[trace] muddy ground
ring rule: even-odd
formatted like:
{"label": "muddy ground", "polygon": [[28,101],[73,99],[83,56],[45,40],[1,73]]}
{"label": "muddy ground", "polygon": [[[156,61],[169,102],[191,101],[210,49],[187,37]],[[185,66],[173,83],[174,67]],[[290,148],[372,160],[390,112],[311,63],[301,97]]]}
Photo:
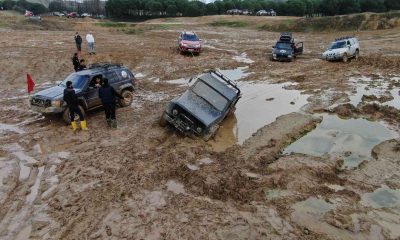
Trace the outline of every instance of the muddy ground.
{"label": "muddy ground", "polygon": [[[270,62],[269,56],[273,43],[280,33],[261,31],[251,28],[212,27],[201,20],[192,19],[186,24],[182,20],[154,21],[120,28],[99,26],[88,20],[78,21],[48,19],[46,24],[28,23],[20,24],[12,16],[6,15],[13,24],[0,24],[0,103],[0,204],[0,239],[400,239],[400,199],[399,150],[400,113],[399,108],[400,64],[400,29],[354,32],[323,32],[295,33],[296,39],[305,43],[305,54],[291,63]],[[47,118],[30,110],[25,75],[30,72],[36,82],[36,92],[66,77],[73,70],[70,58],[75,50],[73,41],[74,31],[95,31],[97,54],[91,57],[84,51],[83,56],[89,63],[114,61],[123,63],[136,73],[141,82],[132,106],[117,109],[118,130],[108,130],[101,108],[88,113],[89,132],[74,132],[57,117]],[[171,129],[158,126],[159,116],[169,100],[183,92],[188,86],[171,80],[190,77],[216,67],[225,71],[237,80],[244,93],[235,115],[223,123],[214,139],[208,142],[183,137]],[[318,57],[335,37],[353,34],[358,37],[362,47],[360,60],[348,63],[326,62]],[[205,50],[197,57],[179,55],[175,50],[178,30],[195,30],[203,40]]]}

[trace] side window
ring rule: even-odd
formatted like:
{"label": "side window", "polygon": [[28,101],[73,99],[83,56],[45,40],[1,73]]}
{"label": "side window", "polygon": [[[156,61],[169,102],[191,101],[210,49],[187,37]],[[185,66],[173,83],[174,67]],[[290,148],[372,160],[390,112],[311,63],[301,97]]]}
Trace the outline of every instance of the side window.
{"label": "side window", "polygon": [[111,72],[107,72],[105,75],[105,76],[108,80],[110,84],[114,83],[118,81],[118,77],[116,75],[113,71],[109,71]]}
{"label": "side window", "polygon": [[351,44],[349,40],[347,42],[348,47],[349,46],[351,46]]}
{"label": "side window", "polygon": [[128,71],[124,69],[120,70],[118,70],[116,71],[118,75],[119,79],[124,80],[130,79],[129,78],[130,76],[129,71]]}

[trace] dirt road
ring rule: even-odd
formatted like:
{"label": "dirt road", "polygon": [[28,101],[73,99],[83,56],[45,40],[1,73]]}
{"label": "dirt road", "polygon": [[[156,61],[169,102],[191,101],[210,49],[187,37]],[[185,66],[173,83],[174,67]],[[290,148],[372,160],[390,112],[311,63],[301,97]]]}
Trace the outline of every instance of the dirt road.
{"label": "dirt road", "polygon": [[[11,25],[0,28],[0,110],[0,229],[0,239],[384,239],[399,239],[400,193],[399,159],[400,103],[399,99],[400,71],[399,29],[329,33],[323,32],[295,33],[295,38],[305,43],[305,54],[290,63],[271,62],[268,55],[279,33],[262,31],[252,28],[213,27],[201,20],[190,19],[189,24],[163,24],[159,23],[127,25],[120,28],[99,26],[90,21],[75,23],[69,20],[53,20],[60,30],[37,30],[33,27]],[[36,91],[52,85],[66,77],[73,70],[70,58],[74,51],[73,35],[76,30],[84,34],[90,30],[94,31],[97,51],[96,56],[82,55],[88,63],[100,61],[122,62],[136,73],[140,80],[140,88],[131,107],[117,109],[118,129],[109,131],[101,109],[88,113],[89,132],[73,132],[58,118],[46,118],[30,110],[26,90],[26,73],[31,73],[37,84]],[[159,116],[169,100],[183,92],[187,87],[185,79],[216,67],[237,81],[244,92],[235,114],[221,126],[214,140],[207,142],[182,137],[170,128],[158,127]],[[323,61],[318,57],[335,37],[353,34],[358,37],[362,46],[360,60],[347,63]],[[204,52],[198,57],[182,56],[175,52],[178,30],[195,30],[203,40]]]}

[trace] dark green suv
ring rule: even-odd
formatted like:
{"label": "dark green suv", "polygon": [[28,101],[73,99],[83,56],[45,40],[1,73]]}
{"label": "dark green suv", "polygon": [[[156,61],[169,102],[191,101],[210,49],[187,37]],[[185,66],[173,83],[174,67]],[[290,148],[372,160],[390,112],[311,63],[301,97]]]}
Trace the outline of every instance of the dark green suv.
{"label": "dark green suv", "polygon": [[133,100],[133,92],[136,88],[136,80],[132,72],[121,64],[93,64],[88,69],[70,74],[67,78],[58,85],[43,90],[33,95],[30,100],[32,110],[39,112],[45,115],[62,114],[63,119],[66,123],[70,123],[69,111],[68,108],[63,100],[63,92],[66,86],[66,81],[71,81],[79,99],[81,111],[85,114],[89,110],[102,106],[101,100],[98,95],[98,90],[95,85],[96,78],[100,77],[108,79],[111,86],[124,97],[124,100],[119,100],[119,105],[123,107],[130,106]]}

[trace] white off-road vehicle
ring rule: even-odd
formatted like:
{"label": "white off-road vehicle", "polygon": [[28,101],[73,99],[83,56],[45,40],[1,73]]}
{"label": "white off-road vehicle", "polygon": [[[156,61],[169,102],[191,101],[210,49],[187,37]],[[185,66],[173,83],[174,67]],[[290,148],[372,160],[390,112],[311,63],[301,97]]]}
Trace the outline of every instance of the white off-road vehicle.
{"label": "white off-road vehicle", "polygon": [[357,38],[351,37],[345,37],[337,39],[336,39],[326,51],[322,54],[322,58],[329,61],[341,60],[344,62],[348,62],[350,58],[355,58],[356,60],[359,58],[360,50],[360,46],[358,41]]}

